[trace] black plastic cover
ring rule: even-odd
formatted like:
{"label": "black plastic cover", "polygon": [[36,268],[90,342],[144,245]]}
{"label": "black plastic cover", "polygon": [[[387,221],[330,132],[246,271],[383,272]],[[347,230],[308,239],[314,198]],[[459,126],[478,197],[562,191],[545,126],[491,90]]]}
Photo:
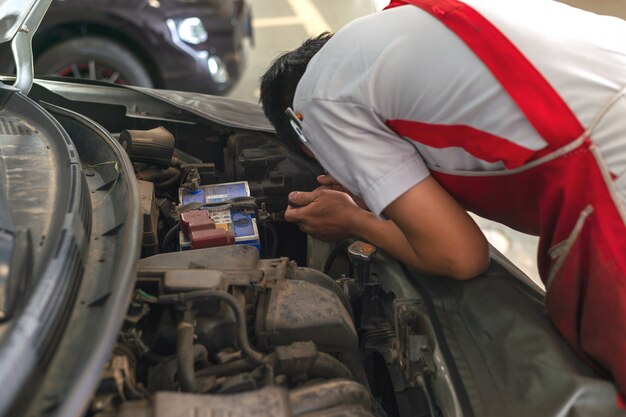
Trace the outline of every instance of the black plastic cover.
{"label": "black plastic cover", "polygon": [[[493,253],[490,269],[480,277],[467,281],[428,276],[415,272],[407,275],[423,297],[441,353],[448,364],[449,376],[456,387],[456,394],[463,409],[463,415],[509,417],[543,416],[547,417],[602,416],[626,416],[626,411],[618,407],[618,395],[615,385],[599,375],[573,353],[551,323],[544,311],[542,292],[525,282],[525,278],[501,255]],[[451,410],[447,410],[447,415],[457,415]]]}
{"label": "black plastic cover", "polygon": [[175,141],[174,137],[168,130],[163,127],[160,127],[149,130],[125,130],[121,132],[119,139],[121,145],[126,151],[133,162],[140,162],[157,165],[169,166],[171,163],[175,145]]}
{"label": "black plastic cover", "polygon": [[[350,316],[348,312],[337,295],[330,290],[306,281],[287,280],[278,282],[275,288],[271,289],[265,315],[265,321],[263,325],[256,328],[257,336],[260,344],[264,347],[283,346],[300,341],[313,341],[319,350],[331,352],[349,352],[357,348],[358,338]],[[256,314],[263,314],[259,310]]]}

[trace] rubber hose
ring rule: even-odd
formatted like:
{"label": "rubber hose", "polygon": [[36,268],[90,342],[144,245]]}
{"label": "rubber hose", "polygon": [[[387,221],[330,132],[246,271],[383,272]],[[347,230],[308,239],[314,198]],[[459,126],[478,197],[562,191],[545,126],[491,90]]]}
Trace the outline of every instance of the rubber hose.
{"label": "rubber hose", "polygon": [[246,356],[256,364],[261,364],[264,356],[263,354],[253,349],[249,342],[245,315],[234,297],[229,293],[213,290],[202,290],[185,293],[159,296],[158,302],[164,304],[175,304],[180,303],[184,304],[190,302],[211,299],[219,299],[229,305],[234,314],[237,325],[237,342],[238,346]]}
{"label": "rubber hose", "polygon": [[180,182],[181,174],[181,172],[177,170],[177,173],[169,178],[157,183],[155,183],[155,187],[160,188],[166,188],[171,186]]}
{"label": "rubber hose", "polygon": [[193,344],[194,338],[194,330],[192,322],[184,321],[179,322],[177,329],[177,347],[178,369],[177,376],[182,392],[196,392],[197,388],[194,367],[194,348]]}
{"label": "rubber hose", "polygon": [[248,359],[241,359],[230,362],[221,364],[213,365],[205,369],[201,370],[196,373],[196,377],[219,376],[228,376],[243,372],[246,372],[251,370],[258,365]]}
{"label": "rubber hose", "polygon": [[150,168],[139,172],[141,179],[149,182],[158,183],[169,180],[174,177],[180,177],[180,172],[177,168],[170,167],[165,170]]}
{"label": "rubber hose", "polygon": [[333,264],[339,254],[343,252],[348,248],[350,244],[354,242],[354,239],[350,238],[349,239],[345,239],[338,243],[333,249],[326,260],[323,267],[323,273],[328,275]]}
{"label": "rubber hose", "polygon": [[311,386],[302,388],[294,389],[289,392],[290,401],[293,415],[296,416],[303,414],[327,409],[344,405],[358,405],[369,411],[371,404],[371,398],[367,389],[362,385],[356,382],[347,380],[334,380]]}

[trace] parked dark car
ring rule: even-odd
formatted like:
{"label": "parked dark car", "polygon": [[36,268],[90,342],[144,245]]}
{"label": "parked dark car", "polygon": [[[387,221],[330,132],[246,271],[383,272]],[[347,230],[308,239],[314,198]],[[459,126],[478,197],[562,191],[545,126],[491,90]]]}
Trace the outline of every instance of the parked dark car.
{"label": "parked dark car", "polygon": [[545,293],[494,249],[489,270],[471,281],[457,281],[410,270],[365,242],[347,240],[335,245],[314,240],[283,219],[289,191],[314,188],[321,167],[281,146],[258,104],[196,93],[160,90],[82,80],[34,80],[30,76],[29,29],[36,28],[47,5],[45,0],[5,0],[0,6],[0,41],[11,40],[20,62],[17,79],[0,77],[0,382],[0,417],[509,417],[626,416],[616,400],[616,387],[571,352],[542,309]]}
{"label": "parked dark car", "polygon": [[[252,37],[251,16],[250,9],[245,0],[54,0],[32,42],[35,61],[35,74],[85,78],[139,86],[198,92],[223,95],[235,85],[245,65],[244,39]],[[13,73],[14,67],[10,49],[5,46],[0,52],[0,73]]]}

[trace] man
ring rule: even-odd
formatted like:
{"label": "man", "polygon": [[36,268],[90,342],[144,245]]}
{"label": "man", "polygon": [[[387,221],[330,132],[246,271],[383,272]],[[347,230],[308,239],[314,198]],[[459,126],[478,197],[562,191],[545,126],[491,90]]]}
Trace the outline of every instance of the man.
{"label": "man", "polygon": [[[512,0],[408,0],[394,1],[386,11],[354,21],[332,37],[326,35],[306,42],[297,50],[278,58],[262,80],[261,92],[264,111],[286,144],[312,154],[331,174],[320,178],[322,187],[310,193],[292,193],[285,219],[299,223],[303,230],[326,240],[349,234],[371,241],[414,268],[459,279],[469,279],[481,273],[489,263],[485,239],[464,209],[540,237],[539,270],[547,288],[546,308],[552,321],[571,347],[592,365],[610,372],[623,394],[626,390],[626,90],[626,21],[599,16],[547,0],[516,1]],[[291,122],[283,112],[288,106],[294,110]],[[293,133],[291,124],[302,126],[300,134]]]}

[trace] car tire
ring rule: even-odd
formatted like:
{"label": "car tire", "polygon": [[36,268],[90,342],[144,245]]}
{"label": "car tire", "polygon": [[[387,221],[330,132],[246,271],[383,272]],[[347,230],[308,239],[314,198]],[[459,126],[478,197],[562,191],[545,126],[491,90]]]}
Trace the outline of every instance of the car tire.
{"label": "car tire", "polygon": [[[44,75],[76,76],[79,70],[80,78],[87,78],[145,87],[153,87],[154,83],[144,65],[131,51],[111,40],[95,37],[79,37],[59,42],[43,52],[35,59],[35,74]],[[92,72],[90,67],[92,62],[98,69]],[[118,78],[114,80],[115,74],[119,74]],[[64,74],[70,70],[71,74]],[[110,77],[106,77],[108,71]]]}

